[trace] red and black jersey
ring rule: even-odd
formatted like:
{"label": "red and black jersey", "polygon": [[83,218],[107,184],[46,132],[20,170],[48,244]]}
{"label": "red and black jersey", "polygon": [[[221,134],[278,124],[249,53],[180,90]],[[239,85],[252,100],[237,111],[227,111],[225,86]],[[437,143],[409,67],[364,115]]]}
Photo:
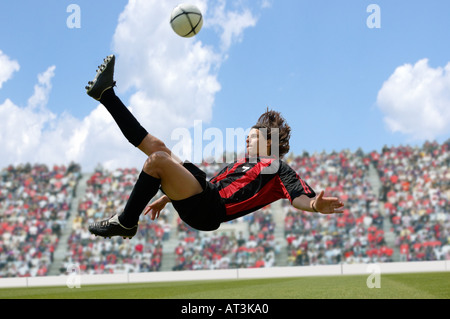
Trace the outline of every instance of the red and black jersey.
{"label": "red and black jersey", "polygon": [[223,168],[210,182],[216,185],[226,209],[225,221],[229,221],[240,217],[255,211],[267,205],[280,199],[289,199],[291,203],[296,198],[302,195],[312,198],[316,196],[314,190],[304,181],[299,176],[290,166],[281,160],[271,157],[267,157],[249,158],[247,157]]}

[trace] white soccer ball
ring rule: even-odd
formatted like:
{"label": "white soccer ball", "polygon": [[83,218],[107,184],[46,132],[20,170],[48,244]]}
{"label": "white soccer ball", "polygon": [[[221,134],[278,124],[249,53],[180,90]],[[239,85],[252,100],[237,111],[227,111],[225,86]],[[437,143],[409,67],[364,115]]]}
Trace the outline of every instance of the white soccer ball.
{"label": "white soccer ball", "polygon": [[170,23],[173,29],[179,36],[187,38],[193,37],[199,33],[203,25],[203,17],[201,12],[195,5],[189,4],[181,4],[173,9],[171,16]]}

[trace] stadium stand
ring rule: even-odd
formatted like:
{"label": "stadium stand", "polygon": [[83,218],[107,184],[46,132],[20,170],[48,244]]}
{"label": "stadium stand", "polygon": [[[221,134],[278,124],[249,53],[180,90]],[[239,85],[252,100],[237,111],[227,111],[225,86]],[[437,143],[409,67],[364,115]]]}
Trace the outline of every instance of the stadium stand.
{"label": "stadium stand", "polygon": [[104,219],[110,217],[124,208],[139,173],[137,169],[118,169],[111,172],[100,167],[88,179],[86,192],[78,207],[77,215],[72,225],[72,232],[68,241],[68,253],[61,268],[62,273],[72,264],[79,264],[81,274],[94,274],[159,271],[161,265],[163,240],[167,237],[167,229],[164,225],[167,217],[166,213],[161,214],[160,220],[156,223],[151,222],[147,217],[141,216],[139,229],[137,235],[131,240],[124,240],[120,238],[107,239],[99,238],[93,238],[86,227],[95,220]]}
{"label": "stadium stand", "polygon": [[274,266],[276,257],[277,249],[274,234],[275,227],[269,206],[265,208],[231,223],[224,225],[220,230],[210,234],[197,231],[187,227],[178,217],[178,229],[179,239],[178,244],[175,249],[176,259],[176,265],[171,269],[175,271],[188,270],[201,270],[241,268],[258,268]]}
{"label": "stadium stand", "polygon": [[343,151],[329,154],[323,153],[310,155],[306,153],[301,156],[288,158],[289,164],[316,190],[324,189],[327,195],[339,197],[347,204],[342,215],[332,216],[315,215],[298,211],[288,205],[283,206],[286,211],[285,226],[285,234],[289,249],[288,262],[290,266],[363,262],[387,262],[392,260],[393,249],[387,245],[384,235],[383,225],[384,221],[376,193],[368,179],[370,162],[361,151],[354,153]]}
{"label": "stadium stand", "polygon": [[71,163],[68,167],[62,166],[54,166],[51,170],[45,165],[28,165],[10,166],[2,170],[0,176],[0,277],[13,277],[46,276],[53,259],[53,253],[60,240],[61,230],[65,228],[72,198],[80,175],[80,166]]}
{"label": "stadium stand", "polygon": [[396,245],[400,250],[401,261],[418,261],[450,259],[450,221],[449,217],[450,205],[450,140],[441,145],[435,142],[427,142],[421,147],[401,146],[383,148],[382,153],[374,159],[383,183],[382,198],[388,218],[392,221],[393,228],[396,238]]}
{"label": "stadium stand", "polygon": [[[345,150],[338,152],[291,155],[285,160],[316,190],[324,189],[328,196],[339,196],[347,205],[342,215],[328,216],[302,212],[292,208],[286,200],[277,202],[255,213],[225,224],[218,231],[211,233],[198,232],[186,226],[178,217],[169,204],[158,221],[153,222],[147,217],[141,216],[139,233],[131,240],[94,238],[87,230],[87,225],[94,220],[106,218],[123,209],[140,171],[133,168],[125,168],[109,171],[99,167],[91,174],[82,175],[80,165],[56,166],[50,169],[43,165],[10,166],[0,171],[0,277],[46,276],[51,266],[62,274],[67,273],[70,265],[77,264],[83,274],[246,268],[402,261],[450,260],[450,140],[442,144],[426,142],[422,147],[401,146],[384,148],[367,154]],[[211,178],[221,165],[205,162],[200,166]],[[85,182],[80,193],[76,194],[77,184],[82,176]],[[54,253],[57,247],[64,255],[55,262]]]}

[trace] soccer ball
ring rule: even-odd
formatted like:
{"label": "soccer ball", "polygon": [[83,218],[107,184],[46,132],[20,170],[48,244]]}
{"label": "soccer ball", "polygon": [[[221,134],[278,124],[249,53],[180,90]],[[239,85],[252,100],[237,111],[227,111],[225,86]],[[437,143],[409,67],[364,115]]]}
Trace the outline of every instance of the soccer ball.
{"label": "soccer ball", "polygon": [[187,38],[193,37],[199,33],[203,25],[203,17],[201,12],[195,5],[189,4],[181,4],[173,9],[171,16],[170,23],[173,29],[179,36]]}

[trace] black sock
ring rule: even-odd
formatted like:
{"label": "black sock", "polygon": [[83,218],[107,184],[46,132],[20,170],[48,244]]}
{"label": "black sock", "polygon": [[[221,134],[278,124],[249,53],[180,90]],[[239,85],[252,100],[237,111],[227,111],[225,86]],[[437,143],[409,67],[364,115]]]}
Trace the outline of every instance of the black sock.
{"label": "black sock", "polygon": [[100,101],[106,108],[112,116],[122,132],[129,142],[136,147],[140,145],[148,133],[141,125],[137,120],[121,101],[115,94],[115,93],[112,87],[103,93]]}
{"label": "black sock", "polygon": [[119,221],[124,227],[131,228],[137,225],[140,216],[143,211],[150,201],[157,193],[159,189],[161,182],[160,180],[149,175],[142,171],[133,189],[126,205],[123,212],[119,217]]}

